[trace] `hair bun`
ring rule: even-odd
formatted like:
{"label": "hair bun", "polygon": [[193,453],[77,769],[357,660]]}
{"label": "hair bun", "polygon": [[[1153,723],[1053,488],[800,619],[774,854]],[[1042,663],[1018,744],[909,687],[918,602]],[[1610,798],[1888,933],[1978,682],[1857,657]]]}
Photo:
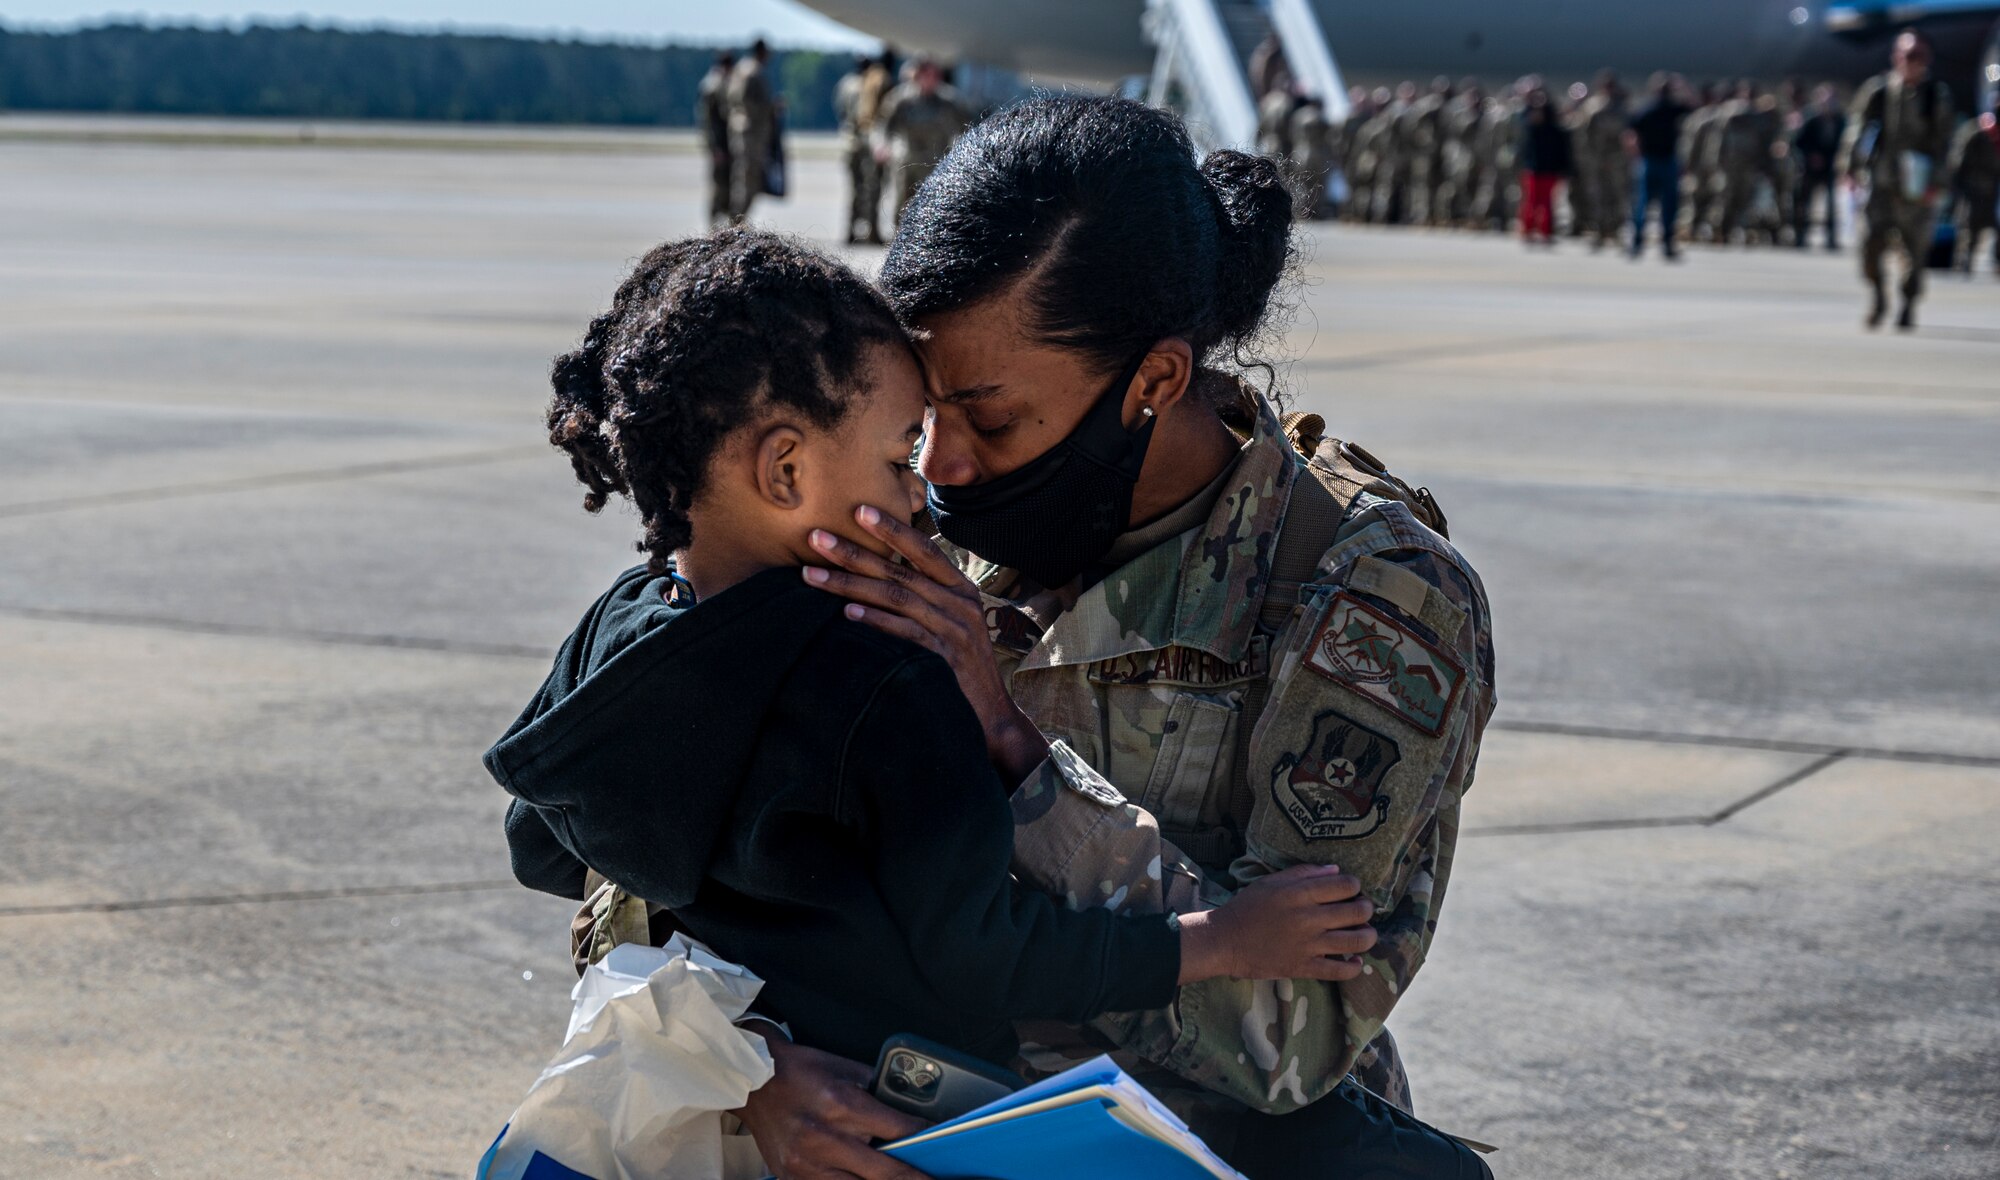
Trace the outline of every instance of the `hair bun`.
{"label": "hair bun", "polygon": [[1216,276],[1219,316],[1227,337],[1241,338],[1253,335],[1263,320],[1273,291],[1290,261],[1294,195],[1283,173],[1270,158],[1231,150],[1211,151],[1200,164],[1200,173],[1209,186],[1218,211],[1219,245]]}

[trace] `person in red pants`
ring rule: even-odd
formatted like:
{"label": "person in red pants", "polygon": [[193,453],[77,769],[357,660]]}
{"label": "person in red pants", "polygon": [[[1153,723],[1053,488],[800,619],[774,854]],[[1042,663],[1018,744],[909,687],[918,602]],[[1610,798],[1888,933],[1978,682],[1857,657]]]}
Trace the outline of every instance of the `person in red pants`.
{"label": "person in red pants", "polygon": [[1521,231],[1525,244],[1554,247],[1554,203],[1558,188],[1574,169],[1570,137],[1558,118],[1546,89],[1537,84],[1528,91],[1522,115],[1517,159],[1521,169]]}

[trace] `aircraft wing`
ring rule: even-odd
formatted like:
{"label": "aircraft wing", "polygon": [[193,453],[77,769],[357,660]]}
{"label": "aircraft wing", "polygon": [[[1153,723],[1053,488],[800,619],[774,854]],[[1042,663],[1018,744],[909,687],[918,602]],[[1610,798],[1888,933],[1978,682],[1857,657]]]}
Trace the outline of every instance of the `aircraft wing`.
{"label": "aircraft wing", "polygon": [[1929,19],[1974,17],[1982,15],[2000,16],[2000,3],[1995,0],[1849,0],[1849,2],[1832,4],[1825,11],[1825,24],[1830,30],[1843,33],[1872,31],[1886,28],[1920,24]]}

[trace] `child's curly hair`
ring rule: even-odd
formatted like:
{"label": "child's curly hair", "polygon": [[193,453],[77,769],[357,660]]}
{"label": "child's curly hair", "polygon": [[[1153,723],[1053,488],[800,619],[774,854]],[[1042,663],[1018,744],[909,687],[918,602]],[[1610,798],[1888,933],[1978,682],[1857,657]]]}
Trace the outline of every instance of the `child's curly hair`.
{"label": "child's curly hair", "polygon": [[618,289],[609,308],[591,322],[580,346],[553,361],[547,423],[552,443],[568,452],[578,479],[587,487],[584,508],[596,513],[614,491],[629,496],[641,514],[650,569],[664,573],[669,555],[691,541],[689,510],[703,491],[709,463],[727,436],[769,406],[788,406],[822,429],[836,427],[848,409],[868,345],[906,340],[890,308],[874,288],[843,265],[793,240],[763,231],[732,229],[661,245],[647,254]]}

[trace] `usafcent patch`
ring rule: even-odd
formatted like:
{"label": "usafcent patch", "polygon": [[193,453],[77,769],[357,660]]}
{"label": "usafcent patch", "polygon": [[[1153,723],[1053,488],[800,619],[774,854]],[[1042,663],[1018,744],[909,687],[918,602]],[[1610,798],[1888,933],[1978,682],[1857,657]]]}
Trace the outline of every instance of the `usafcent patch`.
{"label": "usafcent patch", "polygon": [[1271,792],[1275,803],[1307,841],[1357,839],[1370,835],[1386,821],[1390,799],[1380,788],[1391,769],[1400,761],[1401,751],[1393,740],[1331,710],[1317,715],[1304,750],[1282,754],[1271,771]]}
{"label": "usafcent patch", "polygon": [[1402,717],[1432,736],[1440,736],[1466,676],[1462,665],[1397,620],[1343,591],[1334,595],[1330,608],[1306,651],[1306,664],[1317,672],[1344,685],[1374,703]]}

